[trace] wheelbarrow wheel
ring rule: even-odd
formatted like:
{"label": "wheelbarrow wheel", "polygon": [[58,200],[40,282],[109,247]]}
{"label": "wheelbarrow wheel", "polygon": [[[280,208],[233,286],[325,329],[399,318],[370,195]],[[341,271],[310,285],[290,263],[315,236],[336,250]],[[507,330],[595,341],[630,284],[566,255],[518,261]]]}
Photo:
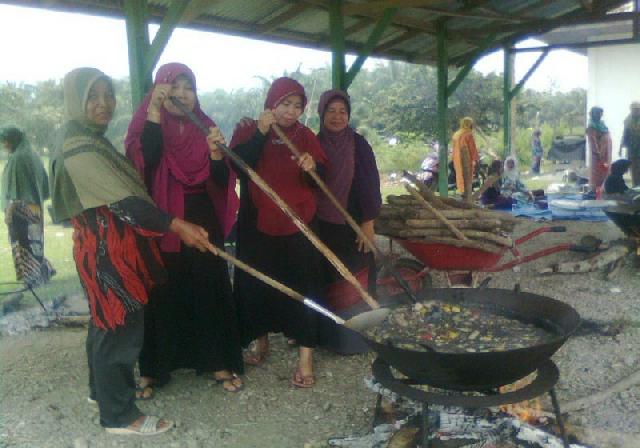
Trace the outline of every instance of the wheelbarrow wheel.
{"label": "wheelbarrow wheel", "polygon": [[[400,258],[393,263],[393,268],[397,274],[401,276],[407,283],[413,292],[418,294],[424,290],[432,287],[432,276],[425,270],[425,266],[417,260],[406,258]],[[397,281],[386,268],[383,267],[378,274],[377,287],[378,294],[384,297],[393,297],[405,293]]]}

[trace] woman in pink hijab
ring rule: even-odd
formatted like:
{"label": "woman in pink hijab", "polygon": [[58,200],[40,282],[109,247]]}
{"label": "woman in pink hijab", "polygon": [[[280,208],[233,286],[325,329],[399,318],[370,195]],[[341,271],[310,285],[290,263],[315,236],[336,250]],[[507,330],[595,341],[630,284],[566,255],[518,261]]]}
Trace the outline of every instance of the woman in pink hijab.
{"label": "woman in pink hijab", "polygon": [[[224,143],[224,139],[213,121],[201,110],[196,93],[196,81],[193,72],[184,64],[172,63],[159,67],[152,92],[147,95],[133,116],[125,142],[127,154],[143,177],[151,195],[158,207],[170,215],[186,219],[203,227],[208,233],[210,241],[220,248],[224,248],[224,238],[233,224],[238,204],[235,188],[235,175],[215,143]],[[153,386],[161,386],[169,381],[171,371],[180,368],[193,368],[198,373],[208,373],[229,392],[236,392],[244,386],[237,374],[244,372],[236,315],[226,263],[211,253],[202,253],[186,247],[170,233],[159,241],[162,257],[168,272],[168,282],[154,291],[145,312],[145,338],[139,361],[140,369],[139,398],[149,398],[153,393]],[[207,137],[169,100],[170,95],[179,100],[208,126],[211,132]]]}

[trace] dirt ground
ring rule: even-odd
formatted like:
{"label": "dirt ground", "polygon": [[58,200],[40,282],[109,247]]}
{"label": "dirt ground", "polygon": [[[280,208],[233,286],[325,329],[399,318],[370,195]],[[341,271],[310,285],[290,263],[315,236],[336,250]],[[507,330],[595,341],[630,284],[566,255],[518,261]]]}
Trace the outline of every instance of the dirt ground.
{"label": "dirt ground", "polygon": [[[177,429],[161,436],[146,438],[108,435],[99,427],[97,409],[87,402],[87,370],[84,349],[85,329],[55,328],[21,335],[0,338],[0,393],[0,447],[177,447],[305,447],[325,447],[327,438],[368,433],[372,421],[375,395],[366,388],[363,381],[369,374],[373,354],[342,357],[319,350],[316,357],[317,386],[311,390],[294,390],[288,385],[297,355],[280,336],[273,337],[274,347],[268,362],[261,368],[248,368],[245,389],[237,394],[226,393],[209,378],[195,376],[192,371],[178,371],[169,385],[157,391],[154,400],[141,402],[140,407],[144,412],[176,419]],[[601,273],[538,276],[537,269],[557,261],[585,258],[583,253],[560,253],[522,266],[518,269],[492,274],[491,287],[511,288],[518,282],[524,291],[537,293],[564,301],[576,308],[583,318],[616,326],[621,332],[615,336],[586,333],[570,339],[554,357],[562,373],[557,392],[561,404],[602,391],[640,369],[640,274],[631,257],[608,279]],[[635,442],[640,432],[640,386],[634,385],[585,410],[569,413],[570,424],[593,429],[582,441],[594,447],[610,448],[628,446],[605,435],[622,434]],[[546,234],[521,247],[524,254],[561,242],[577,242],[582,235],[589,234],[612,240],[623,236],[611,223],[567,222],[568,232],[564,234]],[[521,236],[539,225],[530,221],[523,221],[515,232]],[[444,286],[443,276],[434,275],[435,286]]]}

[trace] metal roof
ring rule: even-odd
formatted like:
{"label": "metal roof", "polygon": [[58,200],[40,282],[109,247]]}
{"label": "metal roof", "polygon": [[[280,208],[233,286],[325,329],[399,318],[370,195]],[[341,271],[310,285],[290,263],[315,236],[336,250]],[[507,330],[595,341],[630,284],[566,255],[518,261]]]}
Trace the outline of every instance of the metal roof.
{"label": "metal roof", "polygon": [[[373,29],[388,7],[398,9],[370,56],[418,63],[434,63],[437,58],[437,27],[446,25],[449,61],[460,66],[471,57],[494,49],[505,43],[541,34],[563,25],[595,21],[603,18],[610,9],[626,4],[628,0],[497,0],[343,0],[342,7],[346,52],[356,53],[364,47]],[[329,8],[332,0],[192,0],[180,26],[213,32],[217,32],[310,48],[330,50]],[[123,0],[0,0],[1,3],[63,11],[123,17]],[[151,21],[160,21],[172,0],[147,0]]]}

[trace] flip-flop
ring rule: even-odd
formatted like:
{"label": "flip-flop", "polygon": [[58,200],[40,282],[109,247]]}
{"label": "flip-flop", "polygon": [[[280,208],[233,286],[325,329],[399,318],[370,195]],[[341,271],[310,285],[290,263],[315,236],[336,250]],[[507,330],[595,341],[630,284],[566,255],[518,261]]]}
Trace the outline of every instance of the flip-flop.
{"label": "flip-flop", "polygon": [[[157,435],[166,432],[174,427],[174,422],[170,420],[164,419],[154,416],[145,416],[141,425],[136,428],[131,428],[130,426],[119,428],[105,428],[107,433],[120,435]],[[157,427],[161,420],[167,423],[165,427]]]}
{"label": "flip-flop", "polygon": [[[244,389],[244,382],[241,383],[243,384],[238,385],[234,384],[233,381],[235,379],[240,379],[238,375],[234,373],[230,375],[232,376],[221,378],[216,378],[214,377],[216,384],[221,385],[226,392],[232,393],[236,393]],[[224,382],[229,382],[234,388],[233,390],[227,389],[229,388],[224,387]]]}
{"label": "flip-flop", "polygon": [[315,386],[316,379],[314,374],[303,376],[299,368],[295,369],[291,382],[292,386],[299,388],[311,388]]}

